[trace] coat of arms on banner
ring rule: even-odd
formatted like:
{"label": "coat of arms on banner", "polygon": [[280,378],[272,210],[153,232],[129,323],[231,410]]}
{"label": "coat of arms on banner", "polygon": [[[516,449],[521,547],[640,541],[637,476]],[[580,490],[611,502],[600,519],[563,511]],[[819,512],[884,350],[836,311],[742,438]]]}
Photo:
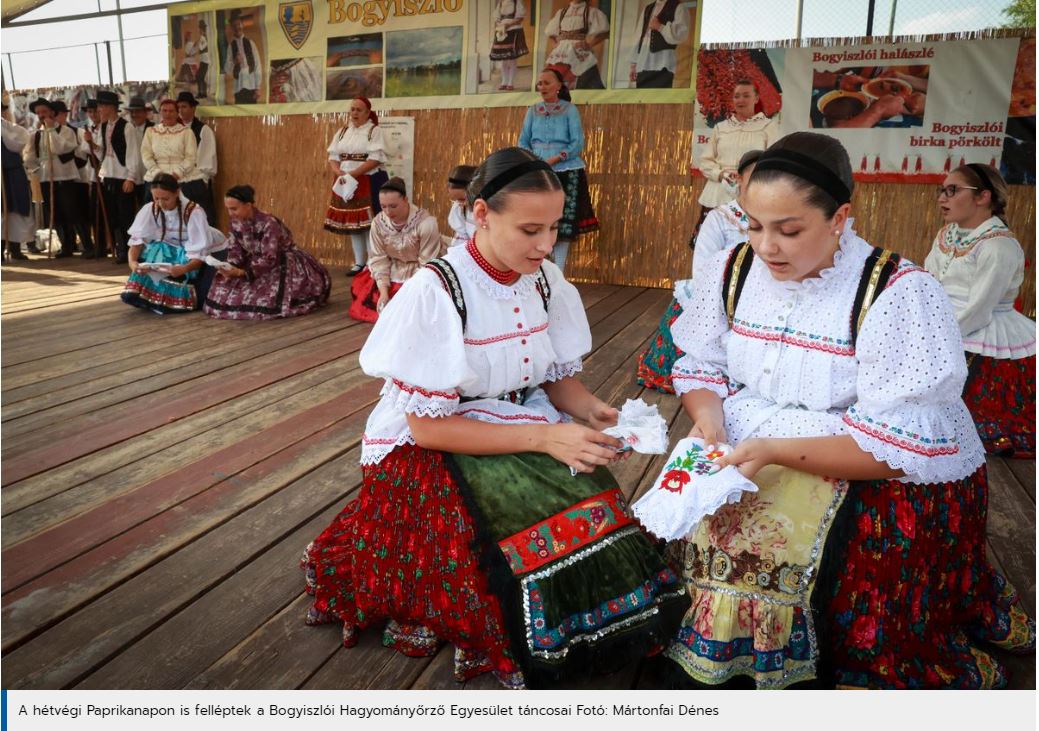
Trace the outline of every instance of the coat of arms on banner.
{"label": "coat of arms on banner", "polygon": [[299,0],[292,2],[283,2],[279,4],[279,22],[288,40],[296,50],[300,49],[308,38],[312,29],[314,15],[313,11],[312,0]]}

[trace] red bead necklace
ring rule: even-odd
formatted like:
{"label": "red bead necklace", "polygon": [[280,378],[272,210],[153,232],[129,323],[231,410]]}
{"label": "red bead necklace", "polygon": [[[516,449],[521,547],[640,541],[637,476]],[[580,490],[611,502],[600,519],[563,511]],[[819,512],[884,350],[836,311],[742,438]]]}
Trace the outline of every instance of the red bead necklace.
{"label": "red bead necklace", "polygon": [[501,284],[511,284],[520,276],[517,272],[510,270],[500,270],[492,266],[483,256],[479,251],[473,238],[466,243],[466,249],[470,254],[482,270],[495,281]]}

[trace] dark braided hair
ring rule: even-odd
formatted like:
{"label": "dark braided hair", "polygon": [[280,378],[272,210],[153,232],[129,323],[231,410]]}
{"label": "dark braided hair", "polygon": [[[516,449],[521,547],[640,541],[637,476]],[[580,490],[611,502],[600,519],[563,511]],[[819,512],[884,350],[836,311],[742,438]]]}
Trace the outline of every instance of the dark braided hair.
{"label": "dark braided hair", "polygon": [[[180,195],[180,186],[178,181],[173,175],[165,173],[158,173],[150,183],[151,190],[158,189],[177,194],[178,228],[178,241],[183,241],[184,219]],[[161,227],[161,240],[165,241],[166,233],[166,219],[164,213],[159,205],[153,202],[152,207],[152,213],[155,223]]]}

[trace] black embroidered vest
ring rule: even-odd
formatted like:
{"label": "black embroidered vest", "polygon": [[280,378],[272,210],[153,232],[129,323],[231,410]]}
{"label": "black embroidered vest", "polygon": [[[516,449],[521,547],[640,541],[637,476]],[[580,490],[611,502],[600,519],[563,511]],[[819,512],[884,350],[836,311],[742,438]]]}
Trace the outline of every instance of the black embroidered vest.
{"label": "black embroidered vest", "polygon": [[[125,133],[125,129],[128,122],[123,118],[119,118],[115,123],[111,139],[112,148],[119,163],[124,167],[126,166],[126,159],[127,145]],[[107,154],[107,128],[108,122],[101,123],[101,158],[103,159]]]}
{"label": "black embroidered vest", "polygon": [[[657,53],[666,50],[674,50],[677,46],[666,41],[660,32],[653,30],[650,34],[650,52]],[[657,18],[661,24],[665,25],[674,21],[675,13],[680,0],[667,0]],[[645,8],[638,50],[641,51],[646,30],[655,4],[650,4]]]}

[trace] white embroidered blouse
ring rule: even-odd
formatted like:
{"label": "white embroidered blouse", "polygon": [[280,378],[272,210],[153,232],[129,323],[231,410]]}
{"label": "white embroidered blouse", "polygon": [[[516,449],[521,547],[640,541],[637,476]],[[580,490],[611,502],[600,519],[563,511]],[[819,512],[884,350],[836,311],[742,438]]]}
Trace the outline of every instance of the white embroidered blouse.
{"label": "white embroidered blouse", "polygon": [[[591,350],[591,334],[580,295],[552,262],[542,266],[551,291],[547,312],[534,275],[524,275],[513,285],[498,284],[480,267],[464,246],[450,248],[444,258],[454,267],[464,296],[467,318],[465,332],[451,297],[437,274],[429,268],[420,269],[385,307],[360,353],[360,365],[367,375],[386,379],[380,401],[368,419],[362,443],[361,464],[376,464],[396,447],[414,442],[406,421],[406,413],[437,417],[456,414],[493,424],[558,423],[569,418],[555,409],[539,385],[578,373],[582,366],[582,357]],[[521,404],[498,400],[498,396],[523,389],[531,389]]]}
{"label": "white embroidered blouse", "polygon": [[675,344],[686,353],[674,366],[672,377],[677,394],[696,389],[710,389],[724,400],[725,429],[731,445],[752,437],[805,437],[851,435],[861,449],[905,474],[904,482],[935,483],[966,478],[985,462],[984,452],[969,412],[960,397],[967,373],[959,330],[952,309],[938,282],[924,270],[903,259],[884,291],[868,311],[853,347],[850,337],[850,316],[864,263],[873,248],[854,233],[848,222],[832,267],[803,282],[777,282],[759,258],[754,258],[730,329],[723,302],[723,276],[729,253],[720,253],[696,274],[691,303],[671,328]]}
{"label": "white embroidered blouse", "polygon": [[700,227],[695,243],[692,262],[692,270],[694,277],[698,268],[702,268],[721,251],[729,249],[748,240],[748,230],[749,222],[746,215],[737,200],[732,200],[711,210]]}
{"label": "white embroidered blouse", "polygon": [[448,245],[452,247],[466,244],[475,234],[477,225],[472,216],[472,211],[460,201],[453,201],[448,216],[448,224],[455,234]]}
{"label": "white embroidered blouse", "polygon": [[1013,308],[1024,278],[1024,252],[1014,236],[998,217],[992,217],[973,230],[965,231],[953,223],[940,229],[924,265],[941,283],[953,304],[966,351],[1000,359],[1020,359],[1036,354],[1036,323]]}
{"label": "white embroidered blouse", "polygon": [[[369,121],[358,127],[348,124],[337,132],[327,149],[329,161],[339,161],[345,173],[357,168],[367,160],[377,161],[381,164],[371,170],[366,174],[371,175],[382,169],[387,160],[382,131],[379,126]],[[348,156],[366,155],[366,159],[352,160]]]}
{"label": "white embroidered blouse", "polygon": [[733,116],[717,124],[713,129],[708,147],[701,156],[698,167],[706,178],[707,182],[698,200],[701,205],[708,208],[716,207],[733,198],[737,191],[726,184],[722,178],[723,172],[736,170],[739,161],[745,153],[755,149],[765,150],[780,137],[778,121],[758,113],[743,122]]}
{"label": "white embroidered blouse", "polygon": [[[162,209],[155,203],[148,203],[139,210],[132,225],[128,230],[130,246],[145,245],[153,241],[161,241],[184,248],[189,259],[203,259],[209,254],[226,247],[226,237],[218,230],[209,226],[205,212],[200,205],[194,207],[186,222],[181,223],[181,211],[185,210],[190,202],[181,192],[180,197],[180,209],[166,210]],[[159,212],[165,219],[165,237],[161,218],[155,216]]]}

